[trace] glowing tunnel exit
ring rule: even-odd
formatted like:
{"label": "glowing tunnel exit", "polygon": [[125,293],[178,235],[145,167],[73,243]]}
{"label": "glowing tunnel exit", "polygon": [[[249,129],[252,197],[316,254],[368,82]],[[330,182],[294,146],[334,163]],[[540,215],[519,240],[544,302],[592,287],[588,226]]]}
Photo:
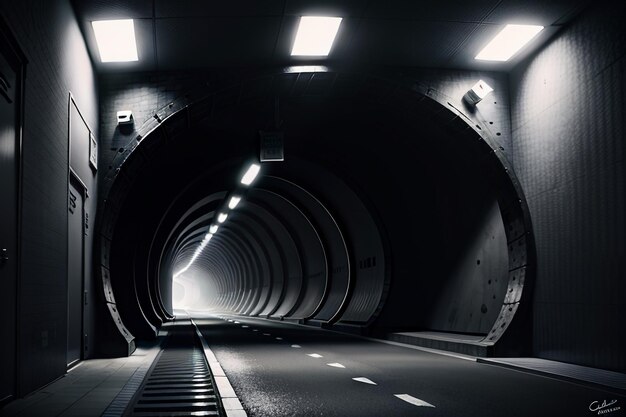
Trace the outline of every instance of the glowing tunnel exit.
{"label": "glowing tunnel exit", "polygon": [[190,309],[196,309],[196,307],[199,303],[199,295],[198,286],[194,279],[187,275],[181,275],[173,278],[172,295],[172,305],[175,310],[181,309],[185,310]]}

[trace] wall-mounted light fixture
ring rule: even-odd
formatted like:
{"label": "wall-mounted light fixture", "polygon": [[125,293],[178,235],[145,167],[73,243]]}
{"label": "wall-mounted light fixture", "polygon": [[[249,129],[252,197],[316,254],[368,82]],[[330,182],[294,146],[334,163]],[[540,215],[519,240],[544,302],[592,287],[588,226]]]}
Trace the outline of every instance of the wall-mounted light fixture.
{"label": "wall-mounted light fixture", "polygon": [[132,124],[133,122],[133,118],[132,111],[130,110],[123,110],[117,112],[117,121],[119,125],[125,125]]}
{"label": "wall-mounted light fixture", "polygon": [[494,90],[492,87],[482,80],[479,80],[462,98],[469,104],[474,106],[490,93]]}

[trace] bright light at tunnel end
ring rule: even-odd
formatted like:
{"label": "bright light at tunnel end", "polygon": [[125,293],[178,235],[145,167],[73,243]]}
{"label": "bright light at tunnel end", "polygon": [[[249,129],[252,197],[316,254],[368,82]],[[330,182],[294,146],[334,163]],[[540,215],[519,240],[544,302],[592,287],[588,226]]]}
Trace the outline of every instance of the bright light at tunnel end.
{"label": "bright light at tunnel end", "polygon": [[258,174],[260,170],[260,165],[255,163],[252,163],[246,172],[243,176],[241,180],[241,183],[245,185],[249,185],[254,181]]}

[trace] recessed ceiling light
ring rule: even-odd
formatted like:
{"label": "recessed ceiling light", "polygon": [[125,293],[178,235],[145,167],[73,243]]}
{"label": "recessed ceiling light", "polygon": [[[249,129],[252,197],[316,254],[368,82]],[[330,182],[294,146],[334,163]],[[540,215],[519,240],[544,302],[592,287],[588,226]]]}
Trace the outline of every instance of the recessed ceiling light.
{"label": "recessed ceiling light", "polygon": [[134,23],[132,19],[125,19],[123,20],[113,20],[93,21],[92,25],[95,35],[102,62],[120,62],[137,61],[138,57],[137,50],[134,27]]}
{"label": "recessed ceiling light", "polygon": [[295,40],[291,54],[293,56],[328,56],[339,28],[342,18],[338,17],[306,16],[301,16]]}
{"label": "recessed ceiling light", "polygon": [[254,180],[258,174],[260,170],[260,165],[256,164],[251,164],[247,171],[246,172],[243,176],[241,180],[241,183],[245,185],[250,185]]}
{"label": "recessed ceiling light", "polygon": [[209,229],[209,231],[211,234],[215,234],[217,231],[219,226],[217,225],[211,225]]}
{"label": "recessed ceiling light", "polygon": [[218,222],[220,223],[224,223],[226,220],[228,216],[228,214],[226,213],[219,213],[218,218]]}
{"label": "recessed ceiling light", "polygon": [[229,209],[235,209],[241,200],[241,197],[237,196],[232,196],[228,204]]}
{"label": "recessed ceiling light", "polygon": [[528,25],[507,25],[483,48],[475,58],[478,60],[503,61],[507,61],[540,32],[544,26]]}

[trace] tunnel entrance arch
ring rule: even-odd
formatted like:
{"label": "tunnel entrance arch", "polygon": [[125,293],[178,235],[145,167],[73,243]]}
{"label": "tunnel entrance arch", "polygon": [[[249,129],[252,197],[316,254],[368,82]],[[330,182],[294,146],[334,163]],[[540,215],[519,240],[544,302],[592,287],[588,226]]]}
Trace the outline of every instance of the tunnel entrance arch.
{"label": "tunnel entrance arch", "polygon": [[[117,218],[134,178],[161,146],[181,139],[182,134],[197,125],[209,121],[230,124],[237,118],[236,108],[240,103],[268,100],[278,96],[287,99],[302,96],[321,101],[349,97],[386,106],[406,115],[416,111],[429,115],[430,122],[456,132],[460,140],[472,142],[482,161],[485,175],[491,178],[498,195],[498,206],[504,227],[508,252],[508,272],[506,294],[501,306],[500,313],[487,334],[480,340],[485,346],[506,345],[505,332],[512,334],[523,330],[521,324],[510,326],[521,305],[523,292],[527,296],[534,269],[534,255],[532,230],[524,195],[509,163],[493,140],[466,115],[427,88],[413,82],[378,76],[329,71],[325,72],[284,72],[258,76],[219,91],[214,91],[199,99],[182,98],[163,109],[141,127],[112,163],[102,195],[103,201],[100,219],[100,247],[101,273],[109,310],[112,314],[119,334],[130,334],[115,313],[116,304],[109,276],[110,243]],[[384,284],[376,310],[363,324],[373,323],[383,308],[389,286],[391,270],[387,269]],[[368,265],[368,259],[355,259],[352,264]],[[128,343],[128,338],[124,338],[120,344]],[[113,327],[110,334],[117,333]],[[355,295],[367,296],[364,292]],[[417,132],[421,127],[415,126]]]}

